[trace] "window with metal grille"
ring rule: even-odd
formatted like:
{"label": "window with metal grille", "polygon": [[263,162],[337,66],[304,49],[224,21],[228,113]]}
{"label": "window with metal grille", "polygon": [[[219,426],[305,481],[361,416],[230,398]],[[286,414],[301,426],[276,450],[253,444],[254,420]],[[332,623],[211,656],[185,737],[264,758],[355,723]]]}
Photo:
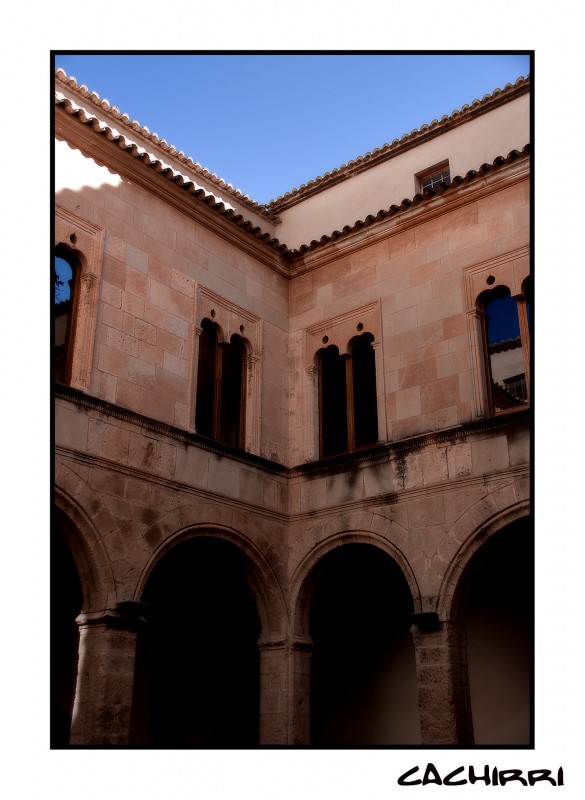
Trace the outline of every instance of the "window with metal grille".
{"label": "window with metal grille", "polygon": [[429,190],[435,190],[443,183],[450,185],[450,169],[448,164],[442,166],[429,171],[419,176],[419,181],[420,191],[423,193]]}

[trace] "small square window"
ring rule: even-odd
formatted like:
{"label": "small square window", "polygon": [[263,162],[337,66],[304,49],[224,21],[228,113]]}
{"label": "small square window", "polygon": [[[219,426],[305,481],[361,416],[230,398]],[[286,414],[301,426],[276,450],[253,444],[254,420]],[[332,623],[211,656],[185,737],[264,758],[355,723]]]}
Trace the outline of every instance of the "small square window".
{"label": "small square window", "polygon": [[420,192],[424,193],[429,190],[435,190],[443,183],[450,185],[450,171],[449,164],[445,163],[425,172],[419,174],[418,179]]}

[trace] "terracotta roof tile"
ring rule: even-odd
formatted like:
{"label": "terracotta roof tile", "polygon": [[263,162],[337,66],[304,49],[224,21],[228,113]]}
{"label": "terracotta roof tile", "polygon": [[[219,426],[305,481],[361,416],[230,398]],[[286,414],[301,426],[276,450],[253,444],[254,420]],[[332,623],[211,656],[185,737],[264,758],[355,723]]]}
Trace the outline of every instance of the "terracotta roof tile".
{"label": "terracotta roof tile", "polygon": [[125,136],[116,129],[110,127],[66,97],[60,92],[55,92],[55,105],[64,109],[66,113],[77,118],[81,124],[89,125],[95,131],[131,154],[134,158],[141,160],[144,164],[226,217],[232,222],[245,230],[251,235],[267,244],[279,252],[289,250],[286,246],[249,220],[246,219],[231,206],[202,186],[194,182],[190,177],[185,175],[157,157]]}
{"label": "terracotta roof tile", "polygon": [[429,124],[423,124],[419,129],[415,129],[409,134],[404,133],[400,139],[396,138],[391,142],[373,150],[300,186],[269,202],[267,207],[278,213],[294,203],[328,187],[338,181],[344,180],[361,171],[397,155],[404,150],[438,134],[451,125],[460,124],[502,103],[524,94],[530,90],[530,76],[525,78],[519,77],[514,84],[509,83],[502,89],[496,89],[490,94],[486,94],[481,100],[475,99],[470,105],[466,104],[459,110],[455,110],[449,115],[444,115],[440,121],[435,119]]}
{"label": "terracotta roof tile", "polygon": [[116,106],[112,106],[107,99],[101,99],[95,91],[89,91],[87,86],[78,84],[73,76],[69,76],[60,68],[55,71],[56,81],[62,84],[102,111],[106,113],[118,122],[122,128],[131,130],[139,134],[165,153],[171,156],[187,166],[190,170],[203,177],[208,181],[222,189],[224,193],[230,194],[242,204],[259,213],[273,219],[274,215],[267,206],[258,203],[209,170],[180,151],[173,145],[169,145],[165,139],[161,139],[158,135],[120,111]]}
{"label": "terracotta roof tile", "polygon": [[[77,118],[81,124],[89,125],[97,133],[122,148],[183,190],[188,192],[258,240],[264,243],[290,261],[321,246],[400,213],[433,197],[450,191],[464,183],[468,183],[477,177],[530,154],[530,145],[526,145],[521,151],[514,150],[507,155],[496,158],[492,164],[484,164],[477,170],[471,170],[463,177],[454,175],[449,185],[443,183],[435,190],[429,189],[424,194],[417,194],[411,199],[405,198],[399,206],[395,204],[344,227],[296,249],[291,249],[238,212],[231,206],[183,173],[115,128],[111,127],[59,92],[55,92],[55,105],[64,109],[66,113]],[[112,109],[107,100],[100,100],[97,94],[77,85],[73,77],[68,79],[63,70],[57,70],[59,81],[68,86],[118,120],[125,129],[135,131],[173,158],[181,156],[192,171],[210,179],[210,173],[182,154],[135,121],[130,121],[127,115],[112,113]],[[349,170],[374,158],[386,148],[392,148],[398,140],[391,144],[360,157],[339,169],[327,174],[316,180],[326,183],[342,170]],[[527,81],[520,78],[512,88],[509,84],[502,91],[498,90],[473,104],[483,105],[497,93],[503,94],[513,88],[526,85]],[[225,191],[225,186],[242,204],[244,196],[229,189],[229,185],[212,175],[214,183]],[[411,141],[412,136],[419,136],[425,127],[401,138]],[[263,210],[258,204],[249,202],[244,204],[258,212]],[[455,114],[463,113],[468,106],[464,106],[462,110],[442,119],[451,120]],[[275,216],[271,213],[266,216],[273,221]],[[300,195],[303,186],[294,192]],[[368,162],[366,169],[375,164]],[[310,182],[306,188],[317,182]]]}
{"label": "terracotta roof tile", "polygon": [[469,183],[476,178],[494,170],[503,165],[512,163],[518,159],[529,155],[531,151],[529,143],[521,151],[513,150],[505,157],[499,156],[491,164],[483,163],[478,170],[469,170],[465,176],[454,176],[448,184],[443,182],[435,190],[431,189],[426,190],[424,194],[416,194],[412,199],[404,198],[400,205],[393,204],[388,210],[382,209],[375,215],[369,215],[363,220],[358,220],[352,225],[345,225],[341,231],[335,230],[329,235],[324,235],[318,240],[313,240],[308,244],[303,244],[299,248],[289,251],[291,258],[304,254],[340,237],[349,235],[363,228],[404,211],[411,207],[427,201],[433,197],[451,192],[455,188],[462,184]]}

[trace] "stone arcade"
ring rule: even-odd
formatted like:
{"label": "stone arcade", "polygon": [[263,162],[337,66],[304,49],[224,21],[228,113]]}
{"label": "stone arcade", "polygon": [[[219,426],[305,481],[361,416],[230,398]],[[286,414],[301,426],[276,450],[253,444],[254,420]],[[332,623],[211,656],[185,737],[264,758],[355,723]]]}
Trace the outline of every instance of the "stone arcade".
{"label": "stone arcade", "polygon": [[533,545],[529,518],[530,354],[530,80],[522,78],[261,207],[58,70],[55,75],[55,404],[56,480],[52,546],[52,746],[72,744],[167,747],[531,744]]}

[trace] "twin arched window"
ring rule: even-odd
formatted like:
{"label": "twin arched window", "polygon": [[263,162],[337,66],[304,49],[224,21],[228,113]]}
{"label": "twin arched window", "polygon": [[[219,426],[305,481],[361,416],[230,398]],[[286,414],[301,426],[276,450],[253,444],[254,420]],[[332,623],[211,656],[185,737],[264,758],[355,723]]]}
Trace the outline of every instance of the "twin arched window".
{"label": "twin arched window", "polygon": [[371,333],[364,333],[351,339],[346,354],[341,354],[334,344],[322,349],[317,353],[319,379],[320,458],[352,451],[376,444],[378,437],[377,404],[375,369],[375,354],[372,345],[374,338]]}
{"label": "twin arched window", "polygon": [[530,321],[531,287],[530,278],[523,284],[523,293],[517,297],[512,297],[508,287],[501,286],[483,293],[480,297],[482,317],[484,351],[487,379],[489,410],[492,415],[529,405],[530,396]]}
{"label": "twin arched window", "polygon": [[238,448],[243,448],[245,411],[246,350],[243,339],[234,333],[229,342],[219,342],[218,326],[209,319],[203,319],[201,326],[202,330],[199,339],[199,355],[197,380],[195,428],[199,434]]}

